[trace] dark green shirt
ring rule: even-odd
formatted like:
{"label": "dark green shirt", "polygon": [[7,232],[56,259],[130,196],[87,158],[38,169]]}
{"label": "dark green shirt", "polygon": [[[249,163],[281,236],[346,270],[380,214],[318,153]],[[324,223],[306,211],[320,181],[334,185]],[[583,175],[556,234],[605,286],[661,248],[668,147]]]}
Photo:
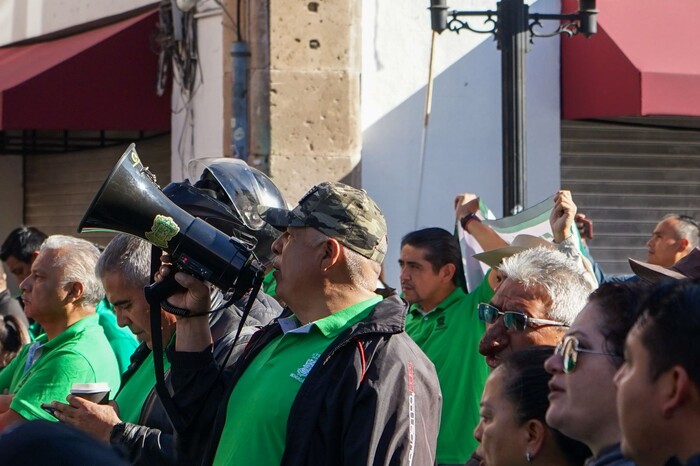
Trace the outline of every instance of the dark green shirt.
{"label": "dark green shirt", "polygon": [[478,288],[467,295],[459,286],[433,310],[426,314],[416,305],[412,305],[406,318],[406,331],[424,352],[436,367],[443,397],[443,405],[441,422],[437,445],[437,463],[442,464],[464,464],[478,445],[473,436],[473,431],[479,421],[479,405],[484,386],[489,370],[484,358],[478,351],[479,342],[485,331],[485,324],[478,319],[477,306],[480,302],[489,302],[494,293],[489,286],[487,276]]}

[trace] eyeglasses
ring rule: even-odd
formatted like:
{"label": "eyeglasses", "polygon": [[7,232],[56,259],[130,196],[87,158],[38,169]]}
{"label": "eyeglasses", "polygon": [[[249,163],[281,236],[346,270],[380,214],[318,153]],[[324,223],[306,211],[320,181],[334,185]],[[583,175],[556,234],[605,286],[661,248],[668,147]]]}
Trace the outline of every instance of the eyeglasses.
{"label": "eyeglasses", "polygon": [[477,306],[479,319],[487,323],[494,323],[498,320],[499,316],[503,316],[503,323],[507,329],[519,332],[524,331],[527,326],[551,326],[568,327],[568,325],[560,322],[549,320],[532,318],[522,312],[512,311],[502,311],[490,304],[486,303],[481,303]]}
{"label": "eyeglasses", "polygon": [[570,375],[576,368],[578,353],[584,353],[610,356],[616,358],[620,358],[620,356],[610,353],[580,348],[578,339],[574,336],[569,336],[563,337],[563,339],[557,346],[554,353],[563,357],[563,372]]}

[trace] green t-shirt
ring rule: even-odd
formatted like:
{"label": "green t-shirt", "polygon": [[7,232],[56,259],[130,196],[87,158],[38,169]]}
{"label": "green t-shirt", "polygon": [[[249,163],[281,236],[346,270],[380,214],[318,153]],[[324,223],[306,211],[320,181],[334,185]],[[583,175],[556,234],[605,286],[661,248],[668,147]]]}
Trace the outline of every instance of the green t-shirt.
{"label": "green t-shirt", "polygon": [[123,374],[129,366],[131,356],[139,344],[134,334],[126,327],[123,328],[119,326],[113,308],[105,297],[96,307],[96,312],[99,317],[99,323],[102,327],[106,337],[116,357],[119,368],[120,374]]}
{"label": "green t-shirt", "polygon": [[378,296],[356,304],[315,322],[299,327],[295,317],[279,320],[284,333],[271,341],[254,359],[238,381],[228,401],[227,416],[214,460],[214,466],[246,464],[251,465],[279,465],[285,449],[285,439],[289,412],[300,387],[318,359],[340,333],[366,317],[382,298]]}
{"label": "green t-shirt", "polygon": [[[109,343],[112,348],[118,363],[120,374],[124,374],[130,363],[130,358],[137,347],[139,343],[135,336],[128,328],[119,327],[113,308],[107,299],[105,298],[96,305],[96,312],[99,317],[99,324],[103,329]],[[44,332],[43,328],[37,322],[33,322],[28,329],[32,341],[36,341]]]}
{"label": "green t-shirt", "polygon": [[443,405],[440,429],[437,444],[437,463],[442,464],[464,464],[478,445],[473,436],[473,431],[479,421],[479,406],[482,393],[489,370],[484,358],[478,351],[479,342],[485,331],[485,324],[478,319],[477,306],[480,302],[489,302],[493,294],[486,277],[479,287],[467,295],[459,286],[431,312],[424,314],[416,304],[410,307],[406,322],[406,332],[418,345],[435,365],[443,397]]}
{"label": "green t-shirt", "polygon": [[64,402],[73,383],[84,383],[105,382],[109,384],[112,396],[116,393],[120,385],[120,377],[116,359],[100,326],[96,314],[79,320],[49,342],[45,333],[34,342],[24,346],[16,358],[0,372],[0,391],[7,389],[9,394],[15,394],[10,407],[27,420],[40,419],[57,420],[40,408],[40,404],[56,400]]}
{"label": "green t-shirt", "polygon": [[[139,424],[140,418],[144,403],[155,386],[156,381],[155,377],[153,352],[151,351],[139,367],[125,383],[117,395],[115,399],[119,408],[120,416],[123,421],[135,424]],[[164,352],[163,361],[164,371],[167,372],[171,366]]]}
{"label": "green t-shirt", "polygon": [[269,271],[264,277],[262,285],[262,289],[264,293],[270,296],[276,296],[276,288],[277,284],[272,271]]}

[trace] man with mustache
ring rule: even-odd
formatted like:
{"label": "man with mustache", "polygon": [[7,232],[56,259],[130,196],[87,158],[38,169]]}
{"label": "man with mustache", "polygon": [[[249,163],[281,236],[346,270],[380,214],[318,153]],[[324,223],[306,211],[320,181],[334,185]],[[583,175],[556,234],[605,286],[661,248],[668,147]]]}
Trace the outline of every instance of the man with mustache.
{"label": "man with mustache", "polygon": [[569,326],[585,304],[588,296],[592,290],[592,284],[585,279],[578,265],[561,252],[541,247],[537,247],[519,253],[504,260],[500,269],[508,276],[498,289],[490,303],[482,303],[479,307],[479,316],[487,325],[486,332],[479,345],[479,352],[485,356],[487,364],[493,369],[499,365],[504,352],[511,352],[535,345],[556,345],[561,339],[567,326]]}
{"label": "man with mustache", "polygon": [[460,270],[461,256],[459,246],[454,236],[442,228],[427,228],[407,234],[402,240],[399,264],[401,269],[400,281],[404,297],[411,305],[406,320],[406,331],[435,364],[443,396],[443,408],[437,448],[437,461],[439,465],[464,464],[477,445],[471,433],[479,420],[479,401],[489,369],[478,352],[478,342],[484,332],[484,324],[478,320],[477,303],[489,301],[494,294],[487,278],[477,289],[468,294],[459,286],[458,277]]}
{"label": "man with mustache", "polygon": [[0,395],[0,431],[14,423],[37,419],[56,420],[43,410],[41,405],[66,396],[70,391],[73,383],[106,382],[114,394],[119,389],[120,381],[117,360],[99,323],[95,308],[104,295],[104,288],[93,272],[100,253],[94,245],[84,240],[67,236],[53,235],[45,240],[31,266],[31,272],[20,285],[27,315],[41,325],[45,332],[32,345],[25,345],[18,355],[0,374],[0,390],[7,394]]}
{"label": "man with mustache", "polygon": [[[434,366],[404,331],[406,308],[398,297],[383,299],[374,292],[386,249],[386,222],[382,213],[366,192],[340,183],[326,182],[314,186],[294,209],[264,208],[262,219],[284,232],[272,245],[278,294],[289,305],[284,315],[252,336],[248,346],[233,368],[221,374],[211,357],[211,336],[205,317],[177,318],[176,352],[169,351],[176,402],[186,422],[196,417],[203,398],[218,401],[220,409],[213,424],[208,451],[201,464],[231,465],[236,464],[284,465],[321,464],[367,465],[372,464],[434,464],[441,398]],[[209,291],[203,282],[180,272],[174,278],[188,290],[168,297],[169,304],[198,313],[209,310]],[[169,267],[160,268],[162,276],[170,273]]]}

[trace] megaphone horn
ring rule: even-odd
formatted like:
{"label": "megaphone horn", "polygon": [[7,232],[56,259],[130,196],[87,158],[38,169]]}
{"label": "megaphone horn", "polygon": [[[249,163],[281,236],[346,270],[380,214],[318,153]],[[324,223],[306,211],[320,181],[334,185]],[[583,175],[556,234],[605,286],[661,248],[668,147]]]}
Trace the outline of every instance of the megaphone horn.
{"label": "megaphone horn", "polygon": [[236,239],[227,235],[200,219],[194,217],[176,205],[161,192],[153,176],[143,165],[132,143],[123,154],[96,195],[78,227],[79,233],[100,231],[128,233],[146,240],[169,253],[177,267],[202,279],[210,282],[224,291],[234,290],[243,295],[252,285],[252,281],[260,272],[249,247]]}

